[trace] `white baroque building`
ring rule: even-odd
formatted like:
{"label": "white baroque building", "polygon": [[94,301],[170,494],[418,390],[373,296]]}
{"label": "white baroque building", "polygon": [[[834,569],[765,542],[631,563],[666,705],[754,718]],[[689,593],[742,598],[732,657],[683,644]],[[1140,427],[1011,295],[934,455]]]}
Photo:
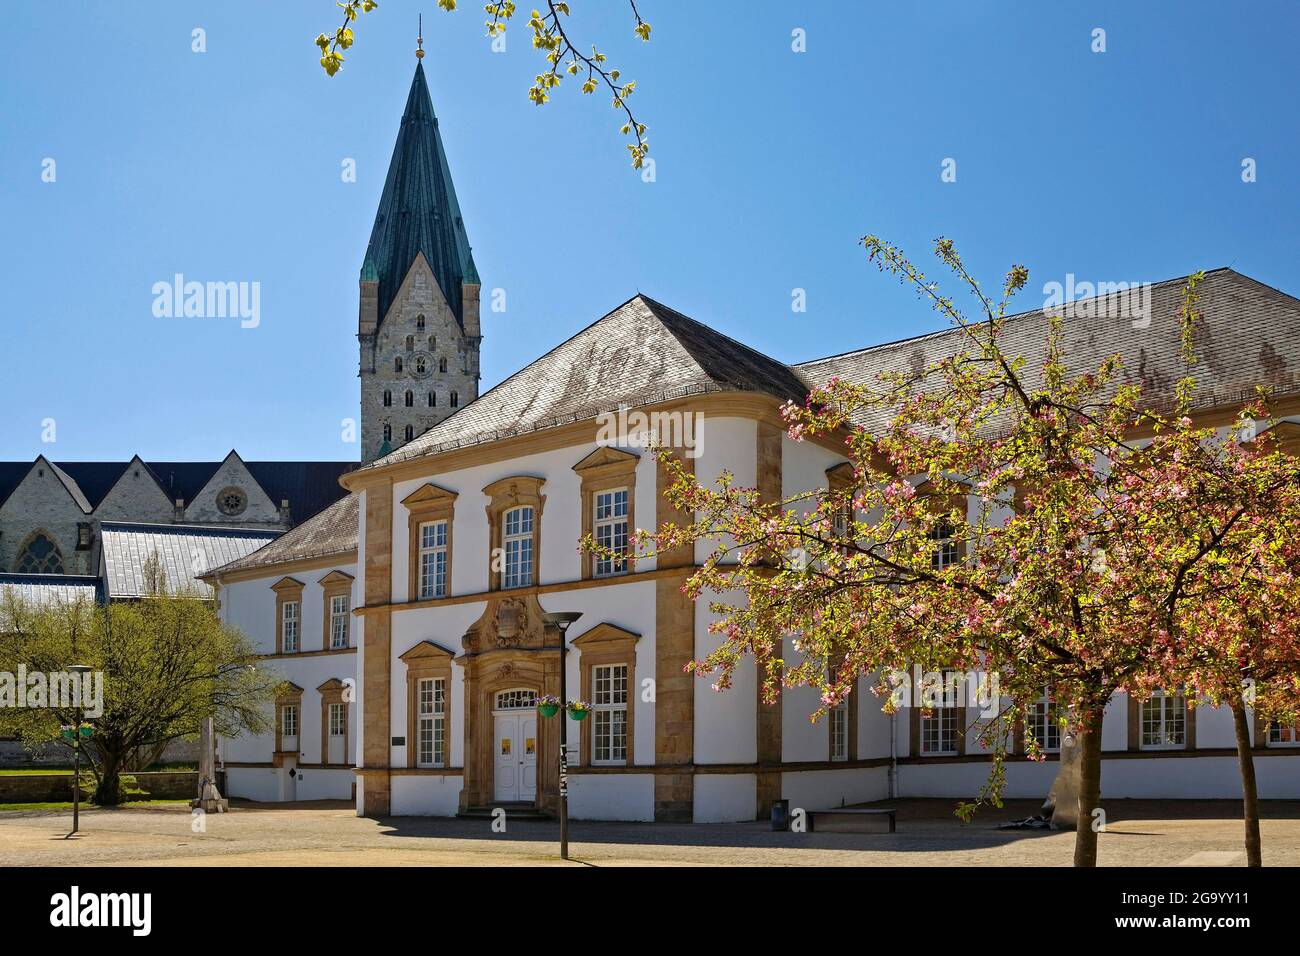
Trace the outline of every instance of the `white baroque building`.
{"label": "white baroque building", "polygon": [[[872,695],[858,692],[825,720],[809,722],[819,700],[811,689],[788,689],[772,707],[761,703],[752,661],[725,693],[682,669],[714,648],[707,602],[693,603],[680,590],[706,550],[602,564],[577,548],[586,532],[613,542],[674,517],[664,496],[665,476],[638,433],[650,426],[707,482],[727,470],[770,500],[837,481],[846,463],[840,440],[793,442],[783,430],[778,408],[834,375],[866,379],[887,368],[922,368],[961,345],[947,330],[793,365],[767,357],[645,296],[636,296],[477,398],[478,284],[422,76],[418,71],[395,157],[404,169],[396,187],[386,187],[380,215],[405,218],[404,230],[376,228],[360,279],[364,434],[384,453],[340,478],[349,496],[258,550],[203,576],[217,591],[222,617],[256,638],[264,661],[285,679],[272,734],[220,742],[229,795],[268,801],[353,796],[365,815],[448,815],[503,805],[555,811],[561,733],[568,753],[570,812],[579,819],[739,821],[764,817],[779,798],[808,809],[894,797],[972,797],[988,775],[989,759],[968,730],[976,715],[957,705],[923,721],[914,707],[888,717]],[[1200,417],[1224,424],[1259,382],[1275,390],[1288,445],[1300,444],[1300,301],[1234,271],[1210,271],[1201,287]],[[1170,694],[1142,704],[1118,696],[1107,711],[1103,733],[1105,797],[1239,798],[1231,715]],[[1120,350],[1127,378],[1160,395],[1182,376],[1178,314],[1181,279],[1152,285],[1143,324],[1083,311],[1066,324],[1066,353],[1081,372]],[[450,386],[469,401],[388,411],[383,391],[405,394],[396,359],[431,350],[404,344],[421,315],[450,335]],[[1253,727],[1261,797],[1300,799],[1297,728]],[[1006,342],[1037,368],[1046,342],[1046,318],[1033,311],[1007,320]],[[1057,763],[1011,759],[1007,796],[1043,797]],[[595,710],[582,722],[538,713],[538,695],[557,694],[563,665],[570,697],[591,701]],[[544,613],[581,612],[564,641]],[[395,440],[380,426],[390,419],[412,429]]]}

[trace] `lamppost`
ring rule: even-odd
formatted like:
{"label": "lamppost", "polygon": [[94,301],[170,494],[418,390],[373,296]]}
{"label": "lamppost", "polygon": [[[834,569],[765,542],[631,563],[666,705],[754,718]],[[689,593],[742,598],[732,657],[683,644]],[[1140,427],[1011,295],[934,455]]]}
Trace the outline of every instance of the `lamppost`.
{"label": "lamppost", "polygon": [[[74,751],[74,771],[73,790],[74,800],[72,833],[77,834],[79,827],[80,781],[80,760],[83,716],[81,707],[79,702],[76,711],[76,719],[72,732],[72,744]],[[91,672],[92,668],[86,665],[75,664],[68,667],[68,671],[81,677]]]}
{"label": "lamppost", "polygon": [[561,859],[568,860],[567,767],[566,745],[567,735],[567,726],[564,722],[564,718],[567,714],[567,629],[581,617],[583,612],[545,612],[544,617],[545,622],[556,626],[561,635],[560,648],[560,668],[559,691],[561,714],[559,742],[559,790],[560,798],[559,807]]}

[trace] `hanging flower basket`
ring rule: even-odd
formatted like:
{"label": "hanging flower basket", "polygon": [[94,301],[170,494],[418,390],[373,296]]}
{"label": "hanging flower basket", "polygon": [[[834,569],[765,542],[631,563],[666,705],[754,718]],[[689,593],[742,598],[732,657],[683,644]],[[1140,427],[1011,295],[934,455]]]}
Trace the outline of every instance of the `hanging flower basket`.
{"label": "hanging flower basket", "polygon": [[561,704],[560,700],[556,697],[552,695],[542,695],[538,700],[538,709],[542,717],[552,717],[559,711]]}
{"label": "hanging flower basket", "polygon": [[571,701],[567,708],[569,717],[574,720],[579,721],[584,720],[591,711],[591,706],[588,702],[580,701]]}

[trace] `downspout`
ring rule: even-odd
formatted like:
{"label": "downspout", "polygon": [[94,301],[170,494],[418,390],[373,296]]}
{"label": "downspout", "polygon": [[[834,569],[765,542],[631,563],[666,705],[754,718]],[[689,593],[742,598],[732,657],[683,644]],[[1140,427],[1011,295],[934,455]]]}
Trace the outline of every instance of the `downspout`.
{"label": "downspout", "polygon": [[898,799],[898,757],[897,752],[896,713],[891,713],[889,718],[890,744],[890,762],[888,774],[888,799],[893,800]]}

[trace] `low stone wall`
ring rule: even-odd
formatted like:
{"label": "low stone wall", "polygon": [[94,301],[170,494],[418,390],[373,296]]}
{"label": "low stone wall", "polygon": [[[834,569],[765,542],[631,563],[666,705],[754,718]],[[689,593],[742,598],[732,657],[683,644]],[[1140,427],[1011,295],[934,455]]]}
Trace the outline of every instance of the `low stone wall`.
{"label": "low stone wall", "polygon": [[[0,741],[0,767],[20,768],[52,764],[65,766],[71,762],[72,752],[65,744],[54,742],[30,749],[18,740],[6,739]],[[199,747],[198,740],[178,739],[169,742],[162,755],[158,759],[158,763],[198,763]]]}
{"label": "low stone wall", "polygon": [[[56,802],[72,800],[72,774],[43,773],[39,774],[0,774],[0,804]],[[164,771],[133,773],[138,789],[145,791],[147,795],[137,794],[131,795],[131,800],[158,799],[187,799],[196,796],[198,777],[197,771]]]}

